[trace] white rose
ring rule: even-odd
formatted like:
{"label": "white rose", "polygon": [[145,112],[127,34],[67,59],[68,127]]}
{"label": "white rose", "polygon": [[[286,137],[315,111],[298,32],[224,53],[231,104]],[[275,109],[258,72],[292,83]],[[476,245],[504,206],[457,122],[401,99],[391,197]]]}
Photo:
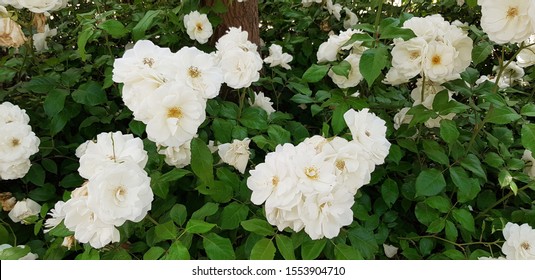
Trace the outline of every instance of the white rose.
{"label": "white rose", "polygon": [[222,161],[236,168],[239,172],[243,174],[247,165],[249,159],[250,153],[249,148],[249,144],[251,140],[248,138],[241,140],[235,140],[231,143],[226,143],[218,145],[218,153]]}
{"label": "white rose", "polygon": [[30,199],[25,199],[17,202],[14,207],[8,214],[12,221],[16,223],[21,222],[25,225],[25,219],[30,217],[33,216],[38,215],[41,209],[41,205]]}
{"label": "white rose", "polygon": [[283,53],[281,45],[273,44],[269,47],[269,56],[264,59],[264,62],[270,64],[270,67],[274,67],[279,65],[284,68],[288,70],[291,69],[291,68],[292,67],[287,64],[292,61],[293,57],[287,53]]}
{"label": "white rose", "polygon": [[187,33],[192,40],[196,40],[202,44],[206,43],[213,33],[212,25],[208,19],[206,14],[201,14],[197,11],[193,11],[188,14],[184,16],[184,23]]}
{"label": "white rose", "polygon": [[520,260],[535,260],[535,231],[530,225],[526,224],[519,225],[508,222],[503,230],[503,235],[506,241],[502,246],[502,251],[506,256],[507,259]]}
{"label": "white rose", "polygon": [[481,19],[481,26],[484,32],[486,32],[491,40],[499,44],[512,43],[518,43],[523,41],[533,34],[533,23],[535,10],[535,6],[532,0],[478,0],[478,3],[481,7],[482,18]]}
{"label": "white rose", "polygon": [[221,59],[219,64],[224,74],[224,80],[227,85],[232,88],[237,89],[248,87],[254,82],[258,81],[260,77],[259,72],[262,68],[263,62],[259,54],[255,51],[245,51],[239,47],[231,50],[226,51]]}
{"label": "white rose", "polygon": [[0,47],[13,47],[17,48],[24,44],[27,40],[22,31],[21,26],[10,18],[0,18]]}
{"label": "white rose", "polygon": [[362,81],[363,77],[360,71],[359,66],[361,55],[351,54],[343,60],[347,61],[352,66],[348,74],[348,77],[342,76],[335,73],[331,70],[329,70],[328,74],[332,79],[335,84],[340,88],[348,88],[353,87],[357,85]]}
{"label": "white rose", "polygon": [[116,226],[120,226],[127,220],[138,222],[142,220],[151,208],[151,203],[153,199],[153,194],[150,185],[150,178],[144,170],[134,163],[128,162],[123,164],[114,166],[95,174],[89,181],[87,185],[88,194],[87,199],[87,207],[103,222],[107,224],[112,224]]}
{"label": "white rose", "polygon": [[223,73],[212,55],[203,52],[193,47],[184,47],[175,54],[178,62],[175,68],[176,74],[175,79],[179,82],[184,83],[201,94],[203,98],[207,99],[216,97],[219,93],[223,79]]}
{"label": "white rose", "polygon": [[33,43],[36,50],[38,52],[45,50],[48,50],[48,46],[46,40],[47,37],[52,37],[57,35],[57,29],[52,29],[51,31],[49,27],[47,23],[47,25],[45,25],[45,31],[41,33],[37,33],[33,35]]}
{"label": "white rose", "polygon": [[276,111],[273,107],[273,103],[269,97],[265,96],[263,92],[257,92],[259,93],[254,92],[254,101],[253,103],[249,97],[248,101],[251,107],[258,107],[262,109],[267,112],[268,115]]}

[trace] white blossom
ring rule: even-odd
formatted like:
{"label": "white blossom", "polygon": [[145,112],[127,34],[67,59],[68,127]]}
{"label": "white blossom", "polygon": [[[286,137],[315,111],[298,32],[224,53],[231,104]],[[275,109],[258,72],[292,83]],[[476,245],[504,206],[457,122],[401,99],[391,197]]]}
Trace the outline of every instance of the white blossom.
{"label": "white blossom", "polygon": [[532,0],[478,0],[478,3],[481,7],[481,26],[484,32],[486,32],[491,40],[499,44],[512,43],[518,43],[524,41],[534,32],[533,25],[535,6]]}
{"label": "white blossom", "polygon": [[362,81],[363,77],[361,73],[359,68],[360,60],[361,56],[356,54],[351,54],[345,58],[344,61],[347,61],[351,66],[347,77],[340,75],[336,74],[331,68],[328,73],[328,74],[336,85],[340,88],[348,88],[353,87],[357,85]]}
{"label": "white blossom", "polygon": [[273,107],[273,103],[269,97],[265,96],[263,92],[257,92],[259,93],[254,92],[254,103],[249,97],[248,102],[251,107],[258,107],[262,109],[267,112],[268,115],[276,111]]}
{"label": "white blossom", "polygon": [[20,25],[9,17],[0,18],[0,47],[13,47],[18,48],[27,41],[26,37],[25,37]]}
{"label": "white blossom", "polygon": [[56,28],[52,29],[50,29],[48,25],[49,24],[45,25],[45,31],[43,32],[34,34],[32,38],[33,38],[33,44],[37,52],[43,51],[44,50],[48,50],[48,46],[46,40],[48,37],[52,37],[57,35],[57,30]]}
{"label": "white blossom", "polygon": [[58,201],[50,211],[48,214],[51,217],[45,220],[44,226],[45,228],[44,233],[46,233],[61,223],[65,217],[65,212],[63,211],[63,207],[65,203],[64,201]]}
{"label": "white blossom", "polygon": [[532,227],[527,224],[520,225],[508,222],[503,230],[503,235],[506,240],[502,247],[502,251],[506,256],[507,259],[520,260],[535,260],[535,231]]}
{"label": "white blossom", "polygon": [[188,14],[184,16],[184,23],[187,33],[192,40],[196,40],[202,44],[206,43],[213,33],[213,29],[211,24],[206,14],[201,14],[197,11],[193,11]]}
{"label": "white blossom", "polygon": [[250,153],[249,148],[249,144],[251,140],[248,138],[241,140],[235,140],[231,143],[226,143],[218,145],[218,153],[222,161],[236,168],[239,172],[243,174],[247,165],[249,159]]}
{"label": "white blossom", "polygon": [[8,215],[12,221],[16,223],[20,222],[24,224],[26,223],[24,220],[32,216],[38,215],[39,214],[41,209],[41,205],[30,199],[27,198],[17,202],[13,208],[8,214]]}
{"label": "white blossom", "polygon": [[291,69],[291,66],[287,64],[292,61],[293,57],[289,54],[287,53],[283,53],[281,45],[273,44],[269,47],[269,56],[264,59],[264,62],[270,64],[270,67],[280,66],[287,70]]}
{"label": "white blossom", "polygon": [[87,190],[89,194],[87,197],[87,207],[104,223],[119,226],[123,224],[126,220],[137,222],[141,221],[151,208],[151,203],[153,199],[153,194],[150,185],[150,178],[144,170],[136,164],[132,162],[125,162],[125,163],[111,167],[100,172],[91,177],[87,185]]}
{"label": "white blossom", "polygon": [[392,245],[384,244],[383,243],[383,248],[385,255],[389,258],[390,258],[394,257],[397,253],[399,248],[398,248]]}
{"label": "white blossom", "polygon": [[80,158],[80,164],[78,171],[83,178],[88,179],[103,170],[107,169],[110,165],[121,164],[125,162],[132,162],[144,168],[148,160],[148,156],[143,147],[143,143],[141,139],[133,136],[132,134],[123,134],[119,131],[111,133],[112,132],[97,134],[96,142],[90,141],[83,144],[87,146],[85,152]]}

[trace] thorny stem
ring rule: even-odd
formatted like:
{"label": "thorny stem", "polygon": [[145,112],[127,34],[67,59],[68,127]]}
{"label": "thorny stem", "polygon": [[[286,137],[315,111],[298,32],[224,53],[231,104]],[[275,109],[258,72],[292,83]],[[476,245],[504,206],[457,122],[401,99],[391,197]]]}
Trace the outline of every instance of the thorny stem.
{"label": "thorny stem", "polygon": [[380,2],[379,0],[378,8],[376,12],[376,16],[374,25],[375,29],[375,47],[377,47],[379,43],[379,26],[381,18],[382,12],[383,3],[384,1],[382,0]]}

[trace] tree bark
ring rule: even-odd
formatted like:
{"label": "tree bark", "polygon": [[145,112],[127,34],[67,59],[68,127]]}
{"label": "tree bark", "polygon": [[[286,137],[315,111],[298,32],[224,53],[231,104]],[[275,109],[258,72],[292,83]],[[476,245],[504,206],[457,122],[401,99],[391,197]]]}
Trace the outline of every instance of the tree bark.
{"label": "tree bark", "polygon": [[[216,42],[219,38],[225,34],[229,27],[242,27],[242,30],[247,31],[249,40],[259,46],[260,42],[259,27],[258,0],[247,0],[243,2],[239,2],[235,0],[222,0],[229,10],[221,15],[223,22],[214,30],[214,34],[212,37],[213,42]],[[202,0],[202,4],[205,6],[212,6],[216,0]]]}

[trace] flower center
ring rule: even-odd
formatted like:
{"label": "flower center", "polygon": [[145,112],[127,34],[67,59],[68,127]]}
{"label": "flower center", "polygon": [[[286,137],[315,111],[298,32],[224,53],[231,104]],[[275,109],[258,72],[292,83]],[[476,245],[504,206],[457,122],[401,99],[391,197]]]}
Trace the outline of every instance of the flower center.
{"label": "flower center", "polygon": [[167,117],[170,118],[174,118],[179,119],[183,117],[183,114],[180,108],[178,107],[171,107],[173,108],[169,108],[167,112]]}
{"label": "flower center", "polygon": [[152,58],[144,58],[143,60],[143,64],[146,65],[147,65],[151,68],[152,68],[155,62],[156,61]]}
{"label": "flower center", "polygon": [[409,55],[412,60],[417,59],[419,56],[420,58],[420,52],[418,51],[411,51]]}
{"label": "flower center", "polygon": [[433,65],[437,65],[441,64],[441,57],[439,55],[435,55],[433,56],[431,61]]}
{"label": "flower center", "polygon": [[126,189],[122,186],[118,186],[115,190],[115,201],[117,204],[124,201],[125,199],[126,193]]}
{"label": "flower center", "polygon": [[524,242],[521,244],[521,248],[525,250],[530,250],[531,247],[529,243],[528,242]]}
{"label": "flower center", "polygon": [[197,22],[196,24],[196,28],[198,31],[202,31],[203,30],[203,26],[201,22]]}
{"label": "flower center", "polygon": [[319,178],[319,173],[318,169],[314,166],[310,166],[312,167],[306,167],[304,171],[306,175],[309,179],[316,180]]}
{"label": "flower center", "polygon": [[271,182],[272,180],[272,185],[275,187],[277,187],[279,182],[280,182],[280,180],[277,176],[273,176]]}
{"label": "flower center", "polygon": [[514,18],[514,17],[518,16],[519,12],[517,7],[510,7],[507,12],[507,18],[510,19]]}
{"label": "flower center", "polygon": [[335,164],[338,169],[342,171],[345,169],[345,161],[343,160],[339,160],[335,162],[337,163]]}
{"label": "flower center", "polygon": [[193,66],[189,67],[188,71],[188,75],[193,78],[197,78],[202,75],[201,74],[201,73],[197,67],[196,67]]}
{"label": "flower center", "polygon": [[12,147],[16,147],[20,145],[20,140],[15,138],[14,137],[11,141],[11,143]]}

